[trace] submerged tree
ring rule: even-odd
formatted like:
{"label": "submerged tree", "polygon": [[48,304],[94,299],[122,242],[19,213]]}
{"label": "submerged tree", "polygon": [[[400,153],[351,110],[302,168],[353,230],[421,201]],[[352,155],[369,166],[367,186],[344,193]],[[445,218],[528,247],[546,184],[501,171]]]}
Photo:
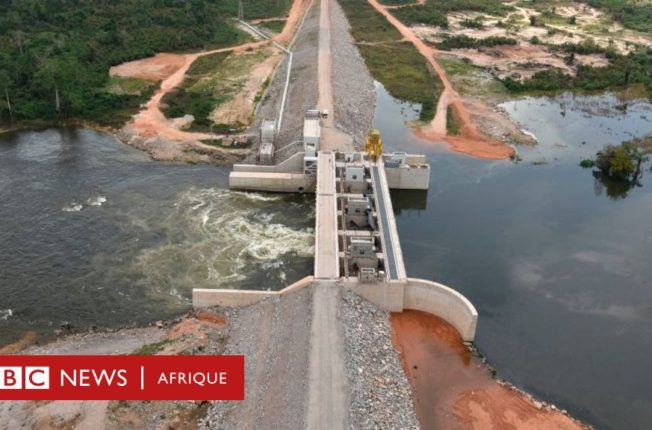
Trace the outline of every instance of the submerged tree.
{"label": "submerged tree", "polygon": [[634,163],[631,151],[624,145],[617,146],[611,145],[607,145],[604,149],[598,152],[596,156],[596,166],[604,173],[615,179],[625,181],[629,180],[631,176],[634,172],[636,167]]}
{"label": "submerged tree", "polygon": [[580,165],[586,168],[593,167],[598,168],[593,173],[596,183],[596,193],[600,194],[605,188],[608,196],[612,198],[623,198],[627,196],[627,192],[632,188],[642,186],[640,181],[642,173],[642,164],[649,160],[646,154],[652,151],[652,136],[624,142],[620,145],[607,145],[596,154],[595,160],[582,160]]}

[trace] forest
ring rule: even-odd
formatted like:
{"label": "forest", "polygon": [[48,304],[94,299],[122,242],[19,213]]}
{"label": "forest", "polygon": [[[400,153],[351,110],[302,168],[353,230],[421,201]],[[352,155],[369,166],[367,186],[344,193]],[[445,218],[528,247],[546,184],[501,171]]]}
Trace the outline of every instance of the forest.
{"label": "forest", "polygon": [[[86,119],[107,124],[124,122],[151,93],[153,86],[141,85],[141,91],[110,91],[108,68],[122,62],[149,56],[161,51],[180,52],[234,45],[249,37],[234,26],[232,18],[237,15],[238,0],[5,0],[0,3],[0,124],[62,121],[68,119]],[[292,0],[247,0],[244,16],[249,19],[285,15]]]}

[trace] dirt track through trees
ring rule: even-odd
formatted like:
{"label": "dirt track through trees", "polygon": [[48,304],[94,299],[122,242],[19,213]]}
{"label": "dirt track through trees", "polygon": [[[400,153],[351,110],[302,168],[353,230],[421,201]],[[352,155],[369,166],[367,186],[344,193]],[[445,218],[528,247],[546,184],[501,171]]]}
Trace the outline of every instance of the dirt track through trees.
{"label": "dirt track through trees", "polygon": [[[161,110],[161,102],[164,96],[182,83],[187,72],[195,60],[203,56],[227,52],[240,52],[245,50],[254,49],[270,44],[271,40],[257,41],[232,47],[224,48],[183,55],[159,54],[159,58],[167,55],[174,63],[168,67],[160,66],[171,73],[163,79],[159,89],[149,101],[143,110],[136,115],[130,125],[135,134],[142,139],[159,138],[182,142],[194,142],[198,146],[211,151],[214,147],[196,142],[198,141],[221,137],[206,133],[186,132],[175,127],[171,121],[167,119]],[[295,0],[292,6],[283,31],[271,39],[280,44],[287,44],[293,37],[310,3],[310,0]],[[129,70],[138,69],[137,62],[131,62],[131,67],[127,68],[119,66],[114,69],[114,74],[128,76]],[[142,63],[152,62],[152,59],[143,59]]]}
{"label": "dirt track through trees", "polygon": [[[436,116],[427,127],[423,127],[418,133],[419,136],[435,141],[445,141],[455,151],[481,158],[494,159],[503,159],[513,157],[515,152],[513,148],[501,141],[491,139],[482,132],[473,121],[472,116],[449,80],[446,73],[436,60],[437,50],[427,45],[415,35],[413,31],[392,15],[387,8],[383,6],[376,0],[367,1],[380,13],[402,34],[404,38],[411,42],[436,72],[444,87],[441,97],[444,102],[438,102]],[[456,136],[446,136],[446,116],[447,106],[451,106],[460,124],[460,134]]]}

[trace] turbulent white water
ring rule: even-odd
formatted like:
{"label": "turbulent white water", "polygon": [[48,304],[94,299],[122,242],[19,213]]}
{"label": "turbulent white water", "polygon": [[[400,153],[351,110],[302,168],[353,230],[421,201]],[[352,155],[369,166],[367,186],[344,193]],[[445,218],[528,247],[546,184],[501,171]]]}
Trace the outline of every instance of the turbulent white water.
{"label": "turbulent white water", "polygon": [[97,197],[92,197],[88,199],[87,200],[87,204],[90,206],[100,206],[108,200],[105,196],[95,196]]}
{"label": "turbulent white water", "polygon": [[[62,211],[67,212],[78,212],[84,209],[85,206],[83,204],[79,203],[75,200],[73,200],[62,208]],[[100,195],[100,196],[91,197],[86,200],[86,205],[91,206],[101,207],[108,199],[104,196]]]}
{"label": "turbulent white water", "polygon": [[61,211],[68,212],[77,212],[82,210],[83,209],[83,205],[74,201],[69,204],[63,207]]}
{"label": "turbulent white water", "polygon": [[6,320],[13,315],[13,313],[12,309],[0,309],[0,320]]}
{"label": "turbulent white water", "polygon": [[312,228],[298,228],[291,225],[306,225],[306,219],[291,220],[278,207],[281,196],[234,192],[216,188],[200,189],[192,189],[182,194],[174,205],[174,209],[164,221],[164,228],[169,230],[167,236],[172,238],[179,237],[179,241],[169,240],[159,246],[143,250],[135,261],[139,272],[144,273],[149,282],[177,296],[180,290],[202,287],[206,288],[229,287],[247,280],[256,285],[243,284],[244,288],[277,289],[284,285],[277,285],[286,281],[284,266],[288,258],[304,257],[309,259],[314,253],[314,236]]}

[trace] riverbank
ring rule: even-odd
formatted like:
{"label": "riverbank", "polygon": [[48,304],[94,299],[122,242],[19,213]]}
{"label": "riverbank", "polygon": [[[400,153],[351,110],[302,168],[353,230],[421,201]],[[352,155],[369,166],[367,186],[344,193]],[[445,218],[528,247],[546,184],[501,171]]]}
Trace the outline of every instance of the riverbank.
{"label": "riverbank", "polygon": [[61,128],[74,127],[83,128],[106,133],[118,138],[119,128],[87,120],[79,119],[68,119],[63,121],[41,121],[35,122],[19,123],[9,126],[0,126],[0,135],[8,133],[26,131],[41,131],[53,128]]}
{"label": "riverbank", "polygon": [[391,316],[393,344],[400,351],[404,370],[412,387],[416,413],[422,428],[462,429],[469,428],[560,430],[584,430],[592,428],[575,420],[556,407],[536,399],[506,382],[492,378],[493,371],[471,348],[464,344],[456,330],[440,318],[420,311],[405,311]]}
{"label": "riverbank", "polygon": [[[291,295],[267,300],[245,308],[217,308],[193,311],[173,320],[157,321],[146,326],[65,334],[42,343],[29,331],[19,342],[0,348],[1,354],[125,354],[164,355],[245,354],[247,388],[244,402],[193,402],[173,401],[151,402],[102,401],[84,402],[3,402],[0,406],[0,422],[46,430],[50,425],[90,426],[99,429],[136,428],[155,425],[176,428],[231,428],[274,424],[275,428],[302,428],[305,418],[307,395],[312,289],[308,288]],[[541,401],[501,380],[493,379],[494,372],[472,347],[465,345],[454,328],[438,317],[420,311],[407,311],[390,315],[345,290],[338,305],[346,323],[345,344],[350,395],[349,423],[357,423],[362,429],[393,422],[401,428],[436,428],[456,429],[481,428],[555,430],[587,430],[592,428],[576,420],[555,406]],[[252,331],[250,327],[260,327],[262,331]]]}
{"label": "riverbank", "polygon": [[[143,327],[92,331],[63,335],[42,344],[26,345],[30,338],[14,345],[14,350],[2,349],[4,353],[45,355],[56,354],[81,354],[200,355],[245,354],[245,400],[236,402],[205,402],[171,401],[146,402],[132,401],[0,402],[0,425],[19,428],[49,429],[53,427],[107,429],[142,428],[206,429],[221,428],[278,428],[299,429],[305,427],[309,387],[308,373],[314,287],[309,287],[288,295],[267,299],[251,306],[239,308],[215,308],[193,311],[175,319],[155,322]],[[401,370],[399,357],[391,343],[389,314],[344,289],[337,302],[338,312],[345,322],[344,343],[347,365],[348,392],[344,394],[349,398],[347,420],[357,428],[375,428],[386,425],[396,428],[418,428],[413,410],[409,384]]]}
{"label": "riverbank", "polygon": [[240,161],[250,153],[250,149],[244,148],[228,148],[195,141],[179,142],[160,136],[154,136],[148,139],[142,139],[135,135],[128,126],[118,128],[87,120],[75,119],[68,119],[64,121],[43,122],[19,124],[9,127],[0,127],[0,135],[12,133],[33,131],[38,132],[54,128],[81,128],[104,133],[109,135],[120,142],[129,145],[146,153],[154,160],[192,164],[210,164],[221,166],[230,165]]}

